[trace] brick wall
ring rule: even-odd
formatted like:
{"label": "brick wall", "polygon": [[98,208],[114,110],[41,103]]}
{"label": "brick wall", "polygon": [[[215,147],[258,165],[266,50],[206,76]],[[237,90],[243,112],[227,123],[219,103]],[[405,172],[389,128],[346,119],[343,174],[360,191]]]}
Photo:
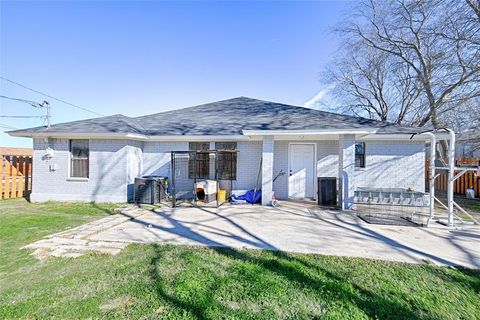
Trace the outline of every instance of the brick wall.
{"label": "brick wall", "polygon": [[355,181],[356,187],[412,188],[417,191],[425,192],[425,170],[424,166],[425,162],[425,155],[424,142],[414,141],[367,141],[365,146],[366,156],[366,168],[355,168]]}
{"label": "brick wall", "polygon": [[144,143],[139,141],[129,141],[129,145],[126,146],[127,150],[127,158],[126,162],[127,172],[127,200],[130,201],[134,199],[134,182],[135,178],[141,176],[143,171],[143,153]]}
{"label": "brick wall", "polygon": [[[424,146],[424,142],[414,141],[366,141],[366,168],[356,168],[355,177],[355,187],[374,187],[407,188],[412,187],[416,190],[424,192],[424,163],[425,159]],[[317,177],[338,177],[338,141],[333,140],[329,141],[316,141],[317,153]],[[287,174],[278,178],[274,183],[274,187],[275,194],[278,199],[288,199],[288,147],[290,142],[299,142],[301,141],[275,141],[274,158],[274,177],[281,169]],[[316,142],[306,140],[301,142],[307,143]]]}
{"label": "brick wall", "polygon": [[[86,181],[76,181],[68,178],[69,166],[69,139],[34,139],[33,162],[32,201],[60,200],[103,201],[123,202],[132,197],[134,177],[141,175],[163,175],[171,178],[170,159],[170,150],[188,150],[188,142],[142,142],[126,140],[104,140],[98,139],[90,140],[90,178]],[[355,170],[355,183],[356,187],[384,187],[413,188],[419,191],[424,191],[424,143],[412,141],[366,141],[366,168]],[[233,182],[233,189],[247,190],[255,186],[260,166],[262,147],[262,141],[238,141],[237,146],[239,151],[237,162],[237,180]],[[332,177],[338,176],[338,141],[316,141],[317,151],[317,176]],[[278,199],[286,199],[288,195],[288,146],[290,141],[274,141],[273,176],[282,170],[287,173],[275,181],[273,188]],[[190,188],[192,183],[188,176],[188,160],[178,171],[178,175],[183,175],[186,188]],[[54,148],[54,156],[50,160],[44,157],[46,147]],[[56,170],[50,171],[50,165],[56,164]]]}
{"label": "brick wall", "polygon": [[288,151],[289,141],[274,141],[274,150],[273,171],[273,175],[274,179],[282,169],[286,174],[278,177],[273,184],[273,190],[277,199],[288,199]]}
{"label": "brick wall", "polygon": [[[69,168],[70,162],[69,139],[34,139],[33,148],[33,172],[31,201],[64,200],[110,202],[119,202],[127,200],[127,161],[132,141],[122,140],[90,140],[89,145],[90,154],[89,169],[89,179],[69,179]],[[45,158],[45,151],[48,146],[54,150],[54,156],[50,159]]]}
{"label": "brick wall", "polygon": [[317,177],[338,177],[338,141],[319,141],[317,144]]}
{"label": "brick wall", "polygon": [[[171,182],[172,180],[171,165],[171,151],[189,151],[189,146],[188,142],[167,142],[159,141],[157,142],[145,142],[143,152],[143,175],[159,175],[168,177]],[[188,156],[177,162],[175,177],[176,191],[193,190],[193,180],[188,178]]]}
{"label": "brick wall", "polygon": [[171,169],[170,167],[171,151],[187,151],[189,147],[188,142],[162,142],[145,142],[143,150],[143,175],[155,175],[166,176],[170,177],[170,173]]}
{"label": "brick wall", "polygon": [[[262,153],[262,141],[241,141],[237,143],[237,148],[239,152],[237,156],[237,180],[233,184],[233,188],[237,190],[248,190],[254,188],[256,183],[259,172]],[[259,183],[259,188],[261,185],[261,181],[262,177],[260,172]]]}

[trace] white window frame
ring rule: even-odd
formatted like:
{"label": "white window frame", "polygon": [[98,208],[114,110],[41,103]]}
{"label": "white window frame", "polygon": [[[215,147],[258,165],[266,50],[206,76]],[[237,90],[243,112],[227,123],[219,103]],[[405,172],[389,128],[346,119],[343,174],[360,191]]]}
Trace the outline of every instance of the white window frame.
{"label": "white window frame", "polygon": [[[354,163],[354,167],[356,171],[362,171],[366,169],[367,167],[367,145],[365,141],[355,141],[355,151],[354,158],[355,156]],[[356,144],[358,144],[359,143],[363,143],[363,166],[357,166],[356,163]]]}
{"label": "white window frame", "polygon": [[[68,139],[68,151],[69,155],[68,160],[68,170],[67,181],[89,181],[90,173],[90,139]],[[71,142],[74,140],[87,140],[88,142],[88,148],[89,152],[88,161],[88,177],[72,177],[71,174],[72,153],[71,152]]]}

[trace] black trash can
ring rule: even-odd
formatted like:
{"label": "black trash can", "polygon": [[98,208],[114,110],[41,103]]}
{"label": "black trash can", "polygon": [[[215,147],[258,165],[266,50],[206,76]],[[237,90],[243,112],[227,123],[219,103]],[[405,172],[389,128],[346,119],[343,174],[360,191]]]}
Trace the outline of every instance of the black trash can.
{"label": "black trash can", "polygon": [[322,206],[337,206],[337,187],[336,185],[337,181],[337,177],[319,177],[317,181],[318,185],[317,184],[318,195],[317,200],[318,198],[318,204]]}

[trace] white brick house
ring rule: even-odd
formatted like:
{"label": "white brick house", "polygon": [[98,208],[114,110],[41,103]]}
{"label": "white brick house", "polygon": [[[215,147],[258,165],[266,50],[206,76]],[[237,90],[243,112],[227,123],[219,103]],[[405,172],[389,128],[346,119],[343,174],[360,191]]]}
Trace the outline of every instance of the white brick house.
{"label": "white brick house", "polygon": [[[259,173],[262,186],[262,204],[269,204],[273,191],[277,199],[300,198],[315,198],[317,194],[317,177],[333,177],[337,179],[339,202],[342,208],[351,208],[353,201],[353,192],[357,187],[409,188],[419,191],[425,190],[425,142],[428,138],[422,135],[411,135],[418,133],[418,129],[370,120],[242,97],[199,106],[134,118],[117,115],[29,129],[10,131],[10,135],[34,138],[32,201],[65,200],[108,202],[123,202],[131,199],[133,178],[144,175],[159,175],[171,177],[170,151],[188,151],[192,142],[202,142],[215,149],[215,142],[233,142],[238,151],[236,165],[236,178],[233,182],[233,188],[247,190],[254,187]],[[271,182],[280,171],[288,173]]]}

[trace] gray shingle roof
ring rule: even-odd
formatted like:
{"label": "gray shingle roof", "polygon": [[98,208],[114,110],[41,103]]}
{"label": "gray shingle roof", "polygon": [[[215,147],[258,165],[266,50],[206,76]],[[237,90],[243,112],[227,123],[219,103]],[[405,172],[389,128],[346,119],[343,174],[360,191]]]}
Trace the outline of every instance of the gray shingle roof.
{"label": "gray shingle roof", "polygon": [[144,128],[134,119],[120,114],[109,116],[63,123],[51,125],[50,129],[44,126],[18,130],[10,131],[8,133],[13,135],[18,134],[28,133],[32,134],[44,132],[59,133],[134,133],[141,134],[144,132]]}
{"label": "gray shingle roof", "polygon": [[420,129],[367,119],[306,108],[244,97],[230,99],[196,106],[133,118],[124,116],[119,114],[110,116],[57,124],[53,125],[49,128],[39,127],[21,130],[9,131],[11,135],[29,135],[37,133],[98,133],[134,133],[148,135],[239,135],[244,130],[321,130],[364,129],[379,128],[378,133],[410,133],[419,132]]}

